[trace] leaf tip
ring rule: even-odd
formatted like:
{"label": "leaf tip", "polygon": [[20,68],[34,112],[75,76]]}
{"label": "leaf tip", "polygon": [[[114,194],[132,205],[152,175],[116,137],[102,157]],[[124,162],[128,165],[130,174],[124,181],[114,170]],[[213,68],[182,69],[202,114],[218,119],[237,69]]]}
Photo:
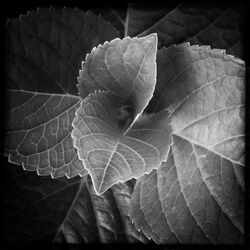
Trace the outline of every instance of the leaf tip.
{"label": "leaf tip", "polygon": [[157,33],[151,33],[153,34],[149,34],[149,35],[142,38],[144,41],[147,41],[147,43],[151,44],[156,48],[157,48],[158,40],[158,38]]}

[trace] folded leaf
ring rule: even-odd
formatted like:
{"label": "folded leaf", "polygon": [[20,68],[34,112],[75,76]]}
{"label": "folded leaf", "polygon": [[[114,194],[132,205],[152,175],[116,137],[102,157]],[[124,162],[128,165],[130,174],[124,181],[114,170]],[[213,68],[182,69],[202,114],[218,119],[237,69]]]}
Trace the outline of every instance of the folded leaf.
{"label": "folded leaf", "polygon": [[158,5],[152,4],[145,4],[141,5],[131,4],[128,9],[125,30],[127,31],[125,35],[141,37],[151,33],[156,32],[159,38],[159,48],[165,46],[167,47],[173,44],[183,43],[188,41],[192,44],[205,45],[209,44],[214,48],[225,49],[228,53],[236,56],[242,58],[244,57],[243,44],[244,24],[246,21],[246,5],[243,3],[236,3],[230,4],[226,3],[222,4],[200,3],[187,3],[183,2],[178,4],[174,3],[162,3]]}
{"label": "folded leaf", "polygon": [[50,244],[51,242],[64,244],[71,243],[79,244],[84,243],[111,243],[115,242],[132,243],[144,243],[149,242],[143,233],[139,233],[131,222],[127,212],[130,204],[130,198],[133,191],[133,185],[129,182],[120,184],[114,186],[102,196],[97,196],[94,191],[90,178],[82,177],[76,177],[68,180],[65,176],[57,179],[51,179],[50,176],[39,177],[33,172],[24,171],[20,168],[13,168],[10,164],[5,161],[4,170],[4,181],[5,193],[3,201],[4,206],[3,221],[3,226],[5,234],[4,242],[15,244],[31,243],[35,246],[46,245]]}
{"label": "folded leaf", "polygon": [[120,124],[120,118],[117,114],[120,108],[121,102],[120,98],[116,97],[110,92],[100,91],[92,94],[81,102],[81,106],[77,109],[75,118],[73,124],[72,138],[74,139],[74,145],[77,149],[79,158],[83,163],[91,176],[95,189],[97,193],[102,193],[117,182],[126,181],[132,178],[137,178],[159,166],[166,158],[169,146],[172,140],[170,134],[171,132],[169,116],[167,111],[163,111],[153,115],[142,117],[135,122],[128,132]]}
{"label": "folded leaf", "polygon": [[[135,186],[135,189],[131,201],[131,210],[130,212],[132,221],[135,220],[135,225],[137,229],[142,229],[146,236],[150,238],[152,237],[155,242],[159,244],[166,244],[179,243],[179,239],[172,230],[171,226],[168,225],[168,222],[163,209],[159,195],[159,185],[157,177],[158,170],[154,169],[149,175],[145,175],[138,180]],[[142,213],[145,217],[145,221],[138,216],[138,213]],[[152,231],[151,235],[148,234],[148,225],[150,226]],[[137,213],[133,212],[134,208],[137,208]],[[134,196],[140,197],[135,200],[134,201]]]}
{"label": "folded leaf", "polygon": [[128,183],[118,184],[114,186],[104,194],[100,196],[95,193],[91,180],[85,177],[87,179],[82,181],[81,186],[74,202],[58,231],[52,243],[80,243],[84,242],[91,243],[111,243],[115,242],[134,243],[147,242],[147,238],[141,233],[137,231],[131,222],[128,216],[128,210],[130,202],[131,193],[133,189]]}
{"label": "folded leaf", "polygon": [[[148,224],[152,227],[152,232],[159,236],[160,242],[165,241],[173,243],[198,243],[231,244],[242,243],[244,239],[244,152],[245,148],[244,144],[245,72],[244,62],[219,50],[212,50],[208,47],[190,46],[186,43],[178,46],[173,46],[163,50],[161,70],[166,77],[164,82],[160,82],[165,78],[159,77],[159,88],[155,91],[160,95],[154,100],[157,111],[167,107],[171,112],[171,119],[173,143],[171,152],[166,162],[157,169],[139,179],[134,192],[137,196],[140,191],[140,200],[132,198],[133,203],[130,213],[131,217],[143,231],[148,232]],[[145,215],[147,224],[140,218],[135,217],[134,210],[139,207]],[[163,216],[159,221],[157,216]]]}
{"label": "folded leaf", "polygon": [[156,65],[157,37],[154,33],[140,39],[127,37],[121,40],[118,38],[92,49],[91,54],[87,55],[86,59],[82,64],[82,69],[78,78],[79,85],[78,86],[80,97],[85,98],[86,89],[90,92],[97,90],[109,90],[126,102],[129,102],[132,107],[133,114],[133,118],[143,111],[152,97],[156,81]]}
{"label": "folded leaf", "polygon": [[[140,206],[141,188],[141,180],[145,179],[144,177],[148,175],[144,175],[144,176],[137,180],[133,194],[131,200],[131,206],[129,211],[130,215],[130,217],[135,226],[139,231],[143,231],[144,233],[148,238],[148,239],[152,239],[157,243],[163,243],[162,239],[152,230],[153,225],[151,226],[147,221],[144,213]],[[158,216],[157,214],[156,219],[157,222],[158,220]],[[151,173],[155,172],[155,170],[152,170]],[[154,205],[155,200],[152,200],[152,201]],[[149,205],[153,205],[149,202],[148,203]],[[160,219],[162,219],[162,217],[159,218]]]}
{"label": "folded leaf", "polygon": [[[65,175],[70,178],[78,175],[83,176],[87,173],[78,157],[71,138],[72,124],[75,111],[79,106],[80,101],[76,86],[78,70],[81,62],[92,47],[119,36],[113,27],[102,19],[89,12],[86,13],[77,9],[73,10],[68,8],[61,9],[53,8],[48,9],[40,8],[36,11],[31,11],[17,19],[8,20],[6,34],[6,57],[5,70],[7,82],[6,87],[6,129],[5,152],[11,163],[20,164],[27,170],[36,170],[39,175],[50,175],[55,178]],[[86,97],[89,92],[85,92]]]}

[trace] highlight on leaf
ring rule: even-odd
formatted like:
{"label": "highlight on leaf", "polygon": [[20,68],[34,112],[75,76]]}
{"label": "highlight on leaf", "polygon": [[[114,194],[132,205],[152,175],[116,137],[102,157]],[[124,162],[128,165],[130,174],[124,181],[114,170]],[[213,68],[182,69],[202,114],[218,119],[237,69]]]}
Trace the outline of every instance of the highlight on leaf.
{"label": "highlight on leaf", "polygon": [[150,238],[157,242],[179,243],[186,244],[194,243],[231,244],[244,243],[244,193],[245,189],[244,178],[245,135],[244,128],[245,118],[244,114],[245,106],[245,66],[243,61],[226,54],[223,50],[212,49],[208,46],[191,46],[186,43],[169,47],[161,50],[158,62],[160,66],[156,91],[150,104],[150,108],[156,108],[155,112],[167,108],[171,111],[171,122],[173,143],[166,161],[157,169],[142,177],[137,181],[132,199],[130,215],[137,228],[142,230]]}
{"label": "highlight on leaf", "polygon": [[99,91],[95,93],[92,93],[82,101],[80,106],[77,110],[73,125],[72,137],[74,141],[74,147],[77,148],[78,156],[91,176],[95,190],[99,194],[104,192],[116,183],[126,181],[132,178],[138,178],[144,174],[149,172],[153,169],[159,167],[162,161],[166,159],[169,147],[172,141],[171,136],[171,129],[168,111],[165,110],[156,114],[147,116],[141,116],[127,131],[127,127],[120,127],[116,114],[119,108],[120,98],[107,91]]}

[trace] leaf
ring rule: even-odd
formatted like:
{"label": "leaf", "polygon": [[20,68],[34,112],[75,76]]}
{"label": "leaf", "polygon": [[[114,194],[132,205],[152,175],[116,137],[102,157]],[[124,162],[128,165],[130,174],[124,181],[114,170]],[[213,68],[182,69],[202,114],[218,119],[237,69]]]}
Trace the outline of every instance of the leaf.
{"label": "leaf", "polygon": [[5,210],[3,215],[4,219],[3,224],[5,235],[4,239],[6,243],[31,243],[35,246],[51,242],[56,243],[103,243],[122,242],[133,243],[148,242],[145,236],[137,231],[127,215],[127,211],[129,207],[131,194],[133,191],[133,185],[129,182],[114,186],[102,196],[97,196],[93,191],[93,187],[90,179],[86,176],[82,178],[78,177],[71,179],[64,177],[56,179],[52,179],[48,176],[41,177],[32,172],[23,171],[19,168],[13,167],[5,161],[5,176],[4,180],[5,193],[3,201]]}
{"label": "leaf", "polygon": [[[148,239],[152,239],[158,244],[163,243],[163,242],[159,237],[153,230],[154,226],[155,223],[152,223],[152,226],[148,223],[144,213],[142,210],[140,203],[141,196],[141,179],[144,180],[145,179],[147,175],[143,175],[140,180],[137,180],[135,188],[131,199],[130,216],[132,221],[137,229],[140,231],[142,230],[144,233],[148,238]],[[161,216],[157,216],[160,214],[158,213],[156,217],[157,218],[156,222],[160,222],[160,218],[161,219],[165,220],[165,218]],[[154,196],[154,200],[151,200],[151,201],[155,207],[154,202],[157,201]],[[155,171],[157,170],[152,170],[150,173],[150,177]],[[147,204],[152,205],[148,201]],[[160,206],[156,207],[159,208],[159,207]]]}
{"label": "leaf", "polygon": [[177,5],[176,3],[162,3],[157,5],[153,4],[146,4],[142,5],[136,4],[130,4],[127,12],[126,35],[132,36],[144,36],[148,34],[156,32],[159,38],[159,48],[185,42],[190,42],[191,44],[206,45],[208,44],[215,48],[225,49],[228,53],[236,56],[240,58],[244,58],[243,49],[243,40],[244,26],[246,15],[246,6],[242,3],[225,4],[191,3],[186,3],[184,2]]}
{"label": "leaf", "polygon": [[[244,164],[244,112],[245,100],[244,96],[245,88],[245,71],[244,62],[229,55],[226,55],[224,51],[213,49],[212,51],[209,46],[189,46],[189,44],[183,44],[178,46],[174,46],[162,50],[163,56],[161,61],[165,61],[162,71],[164,77],[160,75],[159,78],[157,93],[161,93],[160,97],[156,94],[152,102],[157,111],[167,107],[171,110],[172,126],[175,134],[209,149],[238,164]],[[168,69],[164,72],[164,67]],[[167,79],[166,75],[170,76]]]}
{"label": "leaf", "polygon": [[163,111],[156,114],[138,119],[127,132],[123,127],[119,126],[116,115],[121,99],[108,92],[102,91],[99,92],[90,94],[88,98],[84,99],[76,113],[76,117],[73,122],[72,138],[74,139],[74,145],[78,151],[78,156],[91,176],[96,191],[99,195],[104,192],[110,187],[118,182],[123,182],[133,178],[137,178],[141,176],[145,173],[149,173],[153,168],[157,168],[166,157],[171,140],[170,134],[171,130],[169,123],[168,111]]}
{"label": "leaf", "polygon": [[[133,190],[129,183],[125,184],[125,183],[115,185],[101,196],[96,194],[93,187],[90,178],[84,182],[82,182],[82,186],[79,190],[78,198],[71,210],[68,214],[54,239],[54,243],[62,243],[66,242],[69,243],[90,242],[97,242],[99,241],[103,243],[122,242],[128,242],[132,243],[147,242],[147,240],[145,236],[137,231],[132,224],[128,216],[128,212],[132,190]],[[88,207],[89,203],[93,206]]]}
{"label": "leaf", "polygon": [[[218,244],[239,244],[244,242],[243,234],[233,224],[228,217],[226,213],[222,210],[202,179],[199,173],[199,167],[189,164],[184,165],[185,169],[189,167],[190,174],[186,177],[190,177],[190,186],[183,186],[183,184],[188,182],[184,176],[180,176],[174,160],[174,155],[170,154],[167,162],[157,169],[153,171],[147,176],[143,176],[136,185],[134,193],[138,189],[137,185],[141,185],[141,193],[140,206],[146,217],[148,222],[151,222],[154,227],[155,232],[164,240],[168,243],[180,243],[184,244],[191,243],[205,244],[209,243]],[[240,211],[242,212],[243,198],[242,195],[238,201],[241,206]],[[186,176],[188,171],[184,170]],[[137,220],[137,216],[133,219]],[[142,190],[142,184],[144,188]],[[142,223],[140,221],[136,223]],[[135,205],[138,206],[137,202]]]}
{"label": "leaf", "polygon": [[77,155],[72,143],[71,134],[72,126],[75,110],[79,107],[80,99],[77,95],[76,80],[81,61],[92,47],[118,36],[118,34],[113,27],[102,19],[89,12],[66,8],[62,9],[52,8],[48,9],[40,8],[36,11],[31,11],[17,19],[8,19],[6,38],[6,59],[5,70],[7,82],[6,89],[6,129],[5,154],[9,157],[9,161],[15,164],[21,164],[25,170],[36,170],[39,175],[51,175],[54,179],[65,175],[69,178],[78,175],[83,176],[87,173]]}
{"label": "leaf", "polygon": [[[161,167],[142,177],[136,184],[134,193],[140,192],[140,199],[131,198],[133,202],[130,214],[131,218],[144,231],[148,232],[148,224],[152,227],[152,232],[158,235],[161,240],[170,243],[193,243],[234,244],[243,243],[244,225],[244,117],[244,101],[245,71],[244,62],[219,50],[212,50],[207,46],[189,46],[189,44],[182,44],[178,46],[173,46],[162,50],[162,70],[169,78],[159,77],[159,88],[157,93],[161,93],[161,97],[155,100],[157,111],[167,106],[171,111],[173,144],[167,160]],[[143,212],[147,223],[136,216],[133,211],[138,208]],[[157,216],[162,216],[166,219],[157,220]],[[166,79],[162,83],[161,79]]]}
{"label": "leaf", "polygon": [[167,2],[160,2],[156,4],[146,3],[142,4],[136,3],[132,3],[128,4],[127,17],[126,28],[125,26],[126,31],[126,35],[135,36],[136,36],[147,30],[154,25],[155,25],[159,22],[167,15],[171,14],[171,11],[176,8],[178,4],[170,2],[166,3]]}
{"label": "leaf", "polygon": [[92,49],[91,54],[87,54],[85,62],[82,63],[82,70],[80,70],[78,80],[79,84],[78,87],[80,95],[84,100],[85,97],[86,89],[90,92],[97,90],[108,90],[121,98],[123,102],[132,106],[132,118],[141,113],[147,105],[149,101],[152,97],[156,81],[156,62],[155,64],[157,45],[157,37],[154,33],[140,39],[127,37],[121,40],[117,38],[111,41]]}

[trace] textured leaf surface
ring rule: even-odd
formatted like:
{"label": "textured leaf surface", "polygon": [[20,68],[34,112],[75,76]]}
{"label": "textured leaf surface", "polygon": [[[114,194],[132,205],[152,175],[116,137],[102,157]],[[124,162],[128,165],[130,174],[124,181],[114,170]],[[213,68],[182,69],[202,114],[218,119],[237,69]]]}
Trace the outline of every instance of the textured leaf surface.
{"label": "textured leaf surface", "polygon": [[171,112],[174,133],[182,137],[208,149],[230,160],[236,164],[244,164],[244,118],[245,96],[245,69],[244,62],[229,55],[226,55],[224,51],[215,49],[211,50],[209,46],[190,46],[186,43],[178,46],[172,46],[166,49],[162,49],[159,58],[161,62],[158,81],[154,97],[149,105],[158,111],[167,107]]}
{"label": "textured leaf surface", "polygon": [[3,199],[4,203],[3,225],[5,233],[4,241],[8,243],[31,243],[38,244],[54,242],[57,243],[98,243],[127,242],[132,243],[149,242],[143,234],[138,232],[128,217],[128,210],[130,202],[130,198],[133,191],[133,186],[130,182],[117,185],[114,186],[102,196],[97,196],[93,191],[93,187],[90,178],[83,177],[83,178],[78,177],[71,179],[64,177],[56,179],[52,179],[48,176],[41,177],[32,172],[23,171],[22,169],[14,167],[5,161],[4,169],[5,177],[4,187],[6,191]]}
{"label": "textured leaf surface", "polygon": [[[137,198],[132,199],[131,217],[137,227],[148,233],[148,227],[151,226],[152,233],[150,237],[159,242],[178,243],[242,243],[244,231],[244,141],[245,71],[244,62],[231,56],[226,55],[222,50],[212,50],[208,47],[189,46],[189,44],[183,44],[178,46],[172,46],[166,49],[162,49],[161,66],[162,76],[159,74],[158,97],[153,105],[159,110],[168,107],[171,111],[171,116],[173,132],[173,144],[167,160],[161,167],[142,177],[137,182],[134,193]],[[138,217],[134,211],[144,214],[145,221],[142,216]],[[155,239],[154,234],[158,235],[160,239]]]}
{"label": "textured leaf surface", "polygon": [[82,69],[78,78],[79,83],[78,87],[81,97],[85,98],[86,89],[90,92],[97,90],[108,90],[120,97],[125,104],[131,106],[132,110],[132,118],[142,112],[152,97],[156,81],[156,64],[157,38],[156,34],[151,34],[140,39],[127,37],[121,40],[117,38],[111,41],[92,49],[91,54],[87,55],[86,59],[82,64]]}
{"label": "textured leaf surface", "polygon": [[226,3],[221,5],[217,4],[197,3],[182,3],[178,4],[172,3],[162,3],[157,5],[153,4],[148,5],[130,4],[127,13],[127,19],[125,30],[126,35],[132,36],[144,36],[153,32],[157,32],[159,39],[159,47],[168,46],[176,43],[177,44],[187,41],[193,44],[205,45],[209,44],[214,48],[226,49],[228,54],[229,53],[241,58],[244,56],[242,47],[243,41],[244,26],[246,15],[246,5],[239,3],[235,3],[230,5]]}
{"label": "textured leaf surface", "polygon": [[86,54],[92,47],[118,36],[118,34],[111,25],[105,22],[102,18],[90,13],[66,8],[62,9],[52,8],[48,9],[40,8],[36,11],[31,11],[17,19],[10,19],[7,24],[6,47],[6,61],[5,68],[7,81],[6,92],[6,131],[5,154],[9,157],[10,163],[21,164],[25,170],[36,170],[39,175],[50,175],[54,178],[66,175],[67,177],[82,176],[86,174],[81,162],[77,157],[76,151],[73,146],[70,134],[75,111],[79,106],[80,99],[77,95],[76,80],[81,61],[85,58]]}
{"label": "textured leaf surface", "polygon": [[153,168],[157,168],[167,156],[169,145],[172,143],[170,135],[171,131],[169,116],[167,111],[163,111],[153,115],[139,118],[127,132],[120,126],[117,120],[117,111],[121,99],[108,92],[101,91],[96,93],[92,94],[82,102],[80,107],[76,113],[76,117],[73,122],[73,127],[72,136],[74,140],[74,146],[77,148],[79,157],[88,171],[92,178],[95,189],[98,193],[102,193],[117,182],[123,182],[133,178],[137,178],[141,176],[145,173],[149,173]]}

